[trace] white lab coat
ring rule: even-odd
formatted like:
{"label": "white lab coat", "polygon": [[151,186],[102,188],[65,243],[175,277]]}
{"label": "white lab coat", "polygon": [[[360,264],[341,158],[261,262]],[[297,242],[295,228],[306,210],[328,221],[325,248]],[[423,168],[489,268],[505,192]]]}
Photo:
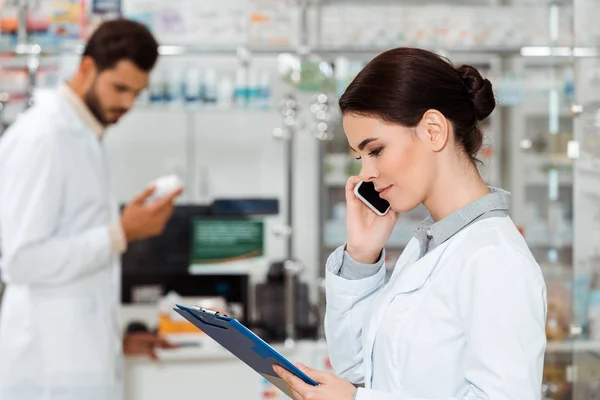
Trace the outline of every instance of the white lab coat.
{"label": "white lab coat", "polygon": [[[492,400],[533,400],[541,398],[541,385],[545,348],[546,288],[541,271],[531,254],[524,240],[509,217],[495,217],[479,221],[467,227],[420,259],[419,242],[413,238],[398,261],[389,282],[385,283],[385,267],[373,276],[359,280],[347,280],[328,271],[326,277],[327,304],[325,326],[332,367],[338,375],[354,383],[365,383],[357,392],[357,400],[461,400],[465,399]],[[328,262],[340,263],[343,252],[336,251]]]}
{"label": "white lab coat", "polygon": [[1,274],[7,285],[0,313],[0,400],[82,400],[117,400],[121,398],[122,376],[121,336],[118,320],[120,289],[120,259],[111,250],[110,234],[107,226],[118,217],[118,209],[111,196],[107,162],[103,147],[97,136],[84,124],[64,98],[57,95],[30,109],[0,138],[0,239],[2,243]]}

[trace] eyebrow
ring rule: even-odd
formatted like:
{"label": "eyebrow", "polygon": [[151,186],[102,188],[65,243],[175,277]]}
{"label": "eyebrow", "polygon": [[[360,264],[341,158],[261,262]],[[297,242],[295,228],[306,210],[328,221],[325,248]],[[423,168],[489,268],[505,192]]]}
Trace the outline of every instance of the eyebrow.
{"label": "eyebrow", "polygon": [[[361,151],[370,143],[375,141],[379,139],[380,138],[368,138],[364,140],[358,145],[359,152],[360,151]],[[350,147],[351,150],[355,152],[357,151]]]}
{"label": "eyebrow", "polygon": [[137,90],[133,87],[127,84],[128,83],[124,83],[118,82],[120,83],[114,83],[115,87],[124,89],[124,90],[132,92],[136,92]]}

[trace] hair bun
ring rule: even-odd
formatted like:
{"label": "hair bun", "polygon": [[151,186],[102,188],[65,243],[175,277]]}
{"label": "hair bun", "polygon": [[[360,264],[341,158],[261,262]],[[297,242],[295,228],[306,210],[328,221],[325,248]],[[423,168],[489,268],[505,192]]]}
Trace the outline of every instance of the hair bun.
{"label": "hair bun", "polygon": [[457,68],[457,70],[462,80],[464,85],[468,92],[475,109],[477,120],[483,120],[491,114],[495,107],[496,103],[491,83],[488,79],[484,79],[481,75],[478,70],[468,65],[464,65]]}

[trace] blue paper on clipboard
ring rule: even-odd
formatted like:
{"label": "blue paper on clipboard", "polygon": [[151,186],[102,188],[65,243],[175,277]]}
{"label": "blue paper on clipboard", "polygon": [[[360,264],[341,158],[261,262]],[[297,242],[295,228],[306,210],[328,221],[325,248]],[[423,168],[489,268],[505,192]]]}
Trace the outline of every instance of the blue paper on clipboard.
{"label": "blue paper on clipboard", "polygon": [[235,319],[206,310],[178,305],[174,310],[197,327],[262,376],[291,398],[292,394],[288,386],[273,370],[273,365],[280,365],[310,385],[315,386],[319,385],[259,337]]}

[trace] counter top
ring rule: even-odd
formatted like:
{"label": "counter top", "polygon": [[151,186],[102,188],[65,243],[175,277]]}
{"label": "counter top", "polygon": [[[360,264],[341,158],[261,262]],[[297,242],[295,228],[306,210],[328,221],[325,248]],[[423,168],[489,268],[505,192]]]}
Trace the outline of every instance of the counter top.
{"label": "counter top", "polygon": [[[222,361],[237,360],[236,357],[220,345],[208,337],[193,341],[185,341],[182,347],[174,349],[158,349],[157,354],[159,362],[167,363],[199,361]],[[315,349],[319,342],[311,340],[303,340],[301,341],[296,341],[293,347],[288,347],[283,343],[272,344],[272,347],[281,354],[287,357],[293,357],[300,352],[309,351]],[[156,362],[145,357],[128,357],[127,362]],[[170,338],[175,344],[179,342]]]}
{"label": "counter top", "polygon": [[[213,341],[214,345],[202,347],[184,347],[172,350],[161,350],[158,355],[158,362],[146,357],[127,358],[125,369],[126,400],[157,400],[172,399],[175,393],[199,393],[201,399],[260,399],[281,400],[288,399],[285,395],[268,382],[265,378]],[[286,348],[282,342],[272,345],[290,361],[297,362],[322,371],[328,371],[328,358],[324,341],[306,341],[302,340],[295,343],[294,348]],[[220,381],[235,383],[221,385]],[[183,399],[185,395],[178,396]]]}

